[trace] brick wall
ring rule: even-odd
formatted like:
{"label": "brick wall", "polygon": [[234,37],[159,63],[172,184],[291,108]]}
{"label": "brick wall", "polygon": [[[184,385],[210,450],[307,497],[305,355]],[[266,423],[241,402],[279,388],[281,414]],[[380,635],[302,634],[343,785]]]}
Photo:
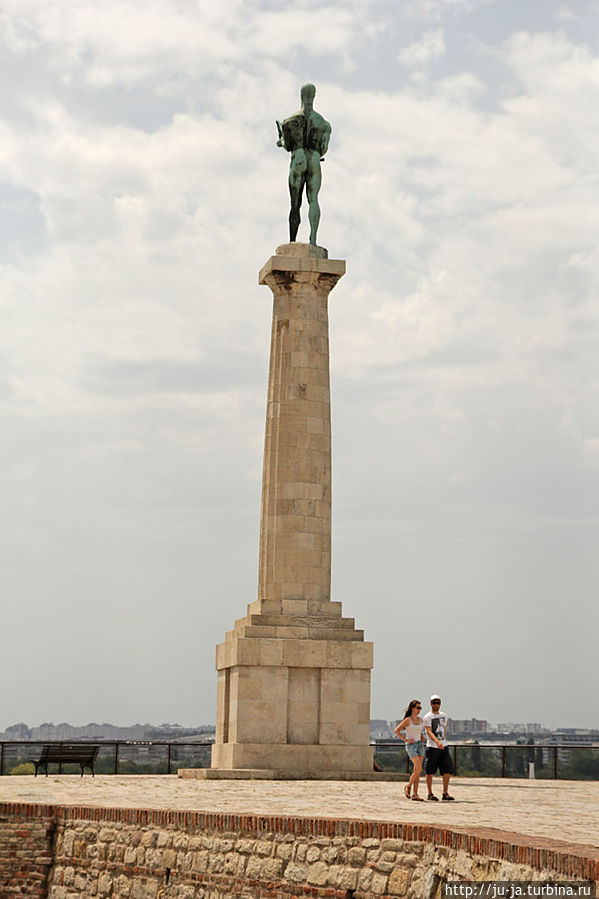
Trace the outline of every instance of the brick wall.
{"label": "brick wall", "polygon": [[16,896],[46,897],[48,876],[52,860],[53,835],[56,824],[54,809],[48,806],[14,806],[0,805],[0,899]]}
{"label": "brick wall", "polygon": [[[452,830],[433,826],[339,819],[230,815],[139,809],[21,806],[0,804],[0,814],[5,837],[0,846],[11,846],[18,831],[37,842],[27,857],[0,857],[11,877],[31,871],[12,892],[0,890],[0,899],[16,895],[45,896],[44,878],[34,879],[47,869],[52,822],[56,822],[53,863],[48,880],[49,899],[73,899],[90,896],[136,899],[278,899],[309,896],[337,899],[376,897],[438,897],[446,880],[599,879],[599,851],[485,828]],[[46,856],[34,853],[35,848],[46,849]]]}

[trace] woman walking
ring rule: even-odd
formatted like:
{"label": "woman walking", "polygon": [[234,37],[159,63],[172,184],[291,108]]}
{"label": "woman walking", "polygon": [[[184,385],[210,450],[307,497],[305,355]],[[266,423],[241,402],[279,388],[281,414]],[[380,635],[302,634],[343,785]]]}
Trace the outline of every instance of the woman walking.
{"label": "woman walking", "polygon": [[423,722],[419,715],[422,705],[418,700],[412,700],[407,708],[403,719],[397,726],[394,732],[406,745],[406,751],[413,764],[413,770],[409,782],[404,788],[406,797],[415,801],[423,801],[418,795],[418,789],[425,751],[425,743],[423,737]]}

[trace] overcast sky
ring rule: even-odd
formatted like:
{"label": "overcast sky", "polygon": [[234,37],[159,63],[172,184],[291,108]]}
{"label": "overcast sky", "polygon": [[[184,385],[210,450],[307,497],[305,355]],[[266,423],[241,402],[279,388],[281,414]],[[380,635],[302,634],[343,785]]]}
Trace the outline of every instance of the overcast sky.
{"label": "overcast sky", "polygon": [[[333,596],[375,644],[371,716],[398,718],[409,699],[439,692],[451,717],[599,727],[598,629],[599,563],[599,4],[596,0],[182,0],[4,0],[0,21],[2,96],[0,130],[0,591],[0,729],[17,721],[209,724],[215,720],[215,646],[256,596],[261,467],[272,300],[256,273],[287,235],[287,154],[276,146],[275,120],[296,111],[303,82],[317,84],[316,109],[333,124],[330,148],[323,170],[319,240],[348,270],[330,297],[333,440]],[[306,209],[298,239],[307,240]]]}

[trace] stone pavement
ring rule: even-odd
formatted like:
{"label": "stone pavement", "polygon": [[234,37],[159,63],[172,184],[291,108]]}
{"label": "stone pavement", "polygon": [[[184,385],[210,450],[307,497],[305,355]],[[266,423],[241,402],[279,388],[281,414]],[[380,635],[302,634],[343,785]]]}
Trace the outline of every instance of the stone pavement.
{"label": "stone pavement", "polygon": [[[381,783],[304,781],[217,781],[185,780],[172,776],[101,776],[52,775],[45,776],[3,776],[0,780],[0,801],[88,806],[190,810],[210,812],[355,818],[470,828],[488,827],[599,848],[599,782],[454,778],[450,789],[457,800],[453,803],[410,802],[403,796],[403,783]],[[436,777],[438,796],[440,783]]]}

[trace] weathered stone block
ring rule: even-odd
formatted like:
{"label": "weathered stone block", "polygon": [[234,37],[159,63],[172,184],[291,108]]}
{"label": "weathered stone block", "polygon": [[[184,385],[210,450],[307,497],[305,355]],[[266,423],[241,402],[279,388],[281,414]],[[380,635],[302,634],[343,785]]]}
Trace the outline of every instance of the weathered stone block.
{"label": "weathered stone block", "polygon": [[258,856],[251,856],[248,860],[245,873],[246,877],[252,879],[259,879],[261,872],[263,861],[263,859]]}
{"label": "weathered stone block", "polygon": [[307,884],[318,886],[323,886],[327,884],[329,869],[328,865],[322,861],[315,861],[309,868],[307,878]]}
{"label": "weathered stone block", "polygon": [[405,896],[407,893],[413,871],[409,868],[395,868],[391,873],[389,877],[388,888],[388,893],[391,895]]}
{"label": "weathered stone block", "polygon": [[402,853],[397,856],[396,864],[402,867],[415,867],[419,862],[419,858],[417,855],[409,853]]}
{"label": "weathered stone block", "polygon": [[264,840],[256,841],[255,847],[255,851],[257,855],[262,856],[268,856],[272,855],[274,847],[272,842]]}
{"label": "weathered stone block", "polygon": [[388,875],[378,872],[373,872],[373,875],[370,887],[371,893],[374,895],[384,895],[387,891]]}
{"label": "weathered stone block", "polygon": [[98,894],[102,896],[107,896],[111,894],[112,890],[112,879],[110,875],[106,873],[99,875],[98,884]]}
{"label": "weathered stone block", "polygon": [[[209,856],[209,850],[197,850],[194,854],[192,862],[192,868],[198,872],[202,872],[208,870]],[[174,862],[173,864],[164,867],[174,867]]]}
{"label": "weathered stone block", "polygon": [[293,850],[293,846],[288,843],[279,845],[276,850],[276,855],[284,861],[289,861],[292,855]]}
{"label": "weathered stone block", "polygon": [[261,870],[261,876],[265,881],[276,879],[281,876],[283,869],[283,861],[279,858],[268,858],[263,864]]}
{"label": "weathered stone block", "polygon": [[361,847],[353,847],[348,850],[347,859],[349,864],[355,867],[361,867],[365,864],[366,856],[366,850]]}
{"label": "weathered stone block", "polygon": [[296,862],[290,862],[285,871],[285,879],[293,883],[302,883],[306,881],[308,876],[308,866],[303,864],[299,864]]}

